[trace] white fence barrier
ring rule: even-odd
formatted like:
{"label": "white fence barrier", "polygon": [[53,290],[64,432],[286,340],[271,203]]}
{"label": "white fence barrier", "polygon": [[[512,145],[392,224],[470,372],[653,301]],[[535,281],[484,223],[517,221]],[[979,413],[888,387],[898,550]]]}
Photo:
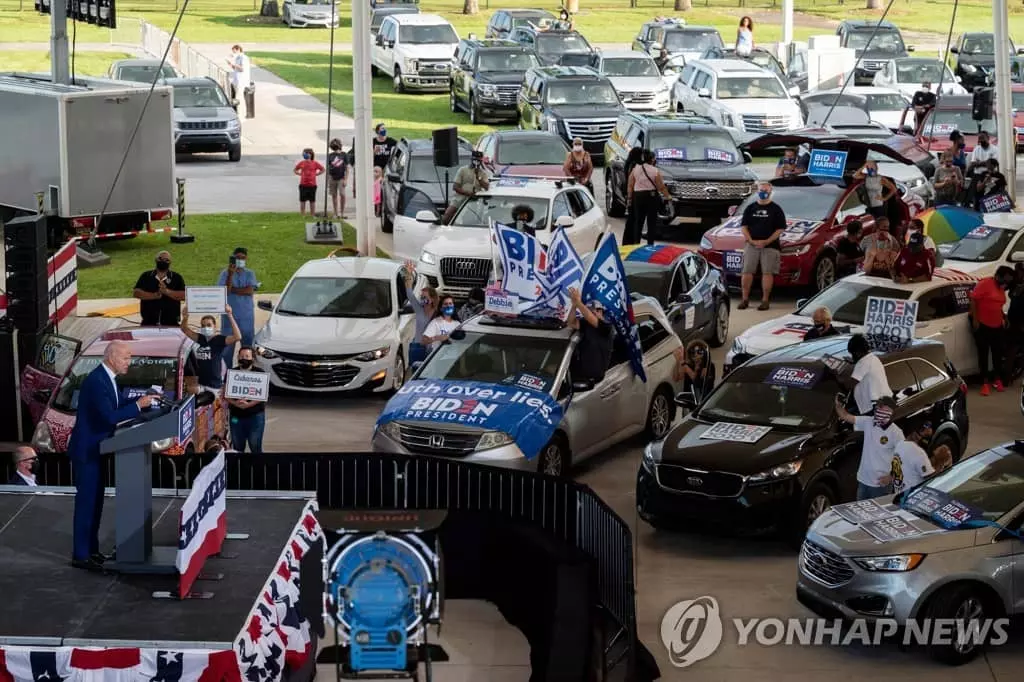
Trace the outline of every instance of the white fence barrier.
{"label": "white fence barrier", "polygon": [[161,58],[170,44],[167,61],[186,77],[210,77],[220,84],[226,94],[230,93],[231,72],[226,66],[216,63],[200,53],[186,43],[177,38],[172,39],[169,33],[146,21],[130,18],[126,18],[118,21],[119,27],[110,32],[110,44],[132,46],[157,59]]}

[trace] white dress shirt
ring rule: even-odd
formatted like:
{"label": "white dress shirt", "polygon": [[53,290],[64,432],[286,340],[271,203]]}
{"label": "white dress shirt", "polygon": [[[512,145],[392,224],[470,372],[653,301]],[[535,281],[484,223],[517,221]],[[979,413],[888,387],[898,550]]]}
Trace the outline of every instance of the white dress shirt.
{"label": "white dress shirt", "polygon": [[38,487],[35,475],[27,475],[19,471],[15,472],[25,481],[28,486]]}
{"label": "white dress shirt", "polygon": [[120,390],[117,384],[116,379],[116,375],[114,371],[103,361],[102,365],[108,376],[114,389],[115,394],[118,400],[118,405],[120,400]]}

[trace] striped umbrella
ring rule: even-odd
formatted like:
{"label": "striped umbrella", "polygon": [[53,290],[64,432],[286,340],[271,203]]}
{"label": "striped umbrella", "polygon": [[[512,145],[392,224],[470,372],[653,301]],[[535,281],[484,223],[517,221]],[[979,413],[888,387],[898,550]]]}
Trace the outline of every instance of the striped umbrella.
{"label": "striped umbrella", "polygon": [[954,206],[942,206],[925,210],[916,217],[924,223],[924,233],[932,238],[936,244],[946,243],[958,241],[964,237],[973,230],[983,224],[984,218],[983,214],[965,208]]}

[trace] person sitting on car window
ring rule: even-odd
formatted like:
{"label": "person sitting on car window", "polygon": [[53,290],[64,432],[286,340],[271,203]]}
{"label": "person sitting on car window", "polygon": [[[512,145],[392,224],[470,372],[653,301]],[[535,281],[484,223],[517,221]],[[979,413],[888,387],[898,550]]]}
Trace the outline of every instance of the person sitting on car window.
{"label": "person sitting on car window", "polygon": [[928,112],[936,105],[936,94],[931,91],[931,83],[928,81],[923,81],[920,90],[915,93],[912,99],[912,104],[915,114],[915,129],[919,128]]}
{"label": "person sitting on car window", "polygon": [[716,368],[711,359],[710,349],[705,341],[695,340],[684,348],[680,348],[676,355],[677,363],[674,375],[674,380],[683,382],[683,393],[692,393],[696,403],[700,404],[705,397],[709,395],[715,384],[717,373]]}
{"label": "person sitting on car window", "polygon": [[535,229],[534,224],[535,214],[532,208],[525,204],[518,204],[511,210],[512,225],[516,230],[522,232],[531,236],[535,236]]}
{"label": "person sitting on car window", "polygon": [[663,73],[670,60],[669,54],[666,48],[662,47],[659,52],[658,56],[654,59],[657,67],[659,71]]}
{"label": "person sitting on car window", "polygon": [[832,324],[832,313],[828,307],[822,306],[815,310],[812,314],[813,327],[806,332],[803,338],[804,342],[827,337],[841,334]]}
{"label": "person sitting on car window", "polygon": [[862,240],[860,247],[864,252],[863,269],[866,274],[888,277],[901,248],[899,242],[890,232],[889,218],[881,217],[876,220],[876,231]]}
{"label": "person sitting on car window", "polygon": [[775,172],[775,177],[789,177],[802,174],[806,171],[806,168],[801,166],[801,162],[796,148],[787,148],[784,152],[783,157],[778,160]]}
{"label": "person sitting on car window", "polygon": [[943,258],[936,245],[933,239],[925,233],[925,227],[924,223],[921,219],[915,218],[908,222],[906,233],[906,238],[908,242],[911,236],[915,233],[921,233],[924,238],[924,248],[932,253],[935,260],[935,267],[941,267],[943,262]]}
{"label": "person sitting on car window", "polygon": [[953,151],[947,149],[941,153],[941,165],[934,171],[933,184],[935,191],[935,206],[946,205],[955,205],[957,202],[964,185],[963,169],[955,165]]}
{"label": "person sitting on car window", "polygon": [[935,264],[934,253],[925,247],[925,235],[918,230],[910,234],[907,245],[901,250],[893,266],[892,275],[895,282],[902,284],[930,281],[934,272]]}
{"label": "person sitting on car window", "polygon": [[846,224],[846,232],[835,240],[837,277],[841,278],[855,273],[864,260],[864,252],[860,245],[863,228],[862,223],[856,219]]}
{"label": "person sitting on car window", "polygon": [[897,188],[891,180],[880,175],[876,160],[869,159],[865,162],[864,166],[854,174],[854,179],[862,181],[867,194],[869,212],[874,216],[879,218],[886,215],[886,206],[890,199],[897,196]]}
{"label": "person sitting on car window", "polygon": [[459,168],[453,182],[453,188],[456,195],[447,209],[442,219],[442,223],[447,225],[464,202],[478,193],[489,189],[489,180],[487,171],[483,167],[483,153],[479,150],[473,150],[470,164]]}
{"label": "person sitting on car window", "polygon": [[863,415],[870,414],[874,408],[875,403],[885,397],[892,397],[892,392],[884,367],[878,356],[871,352],[871,347],[866,337],[862,334],[856,334],[851,337],[846,348],[855,364],[850,378],[854,383],[853,393],[858,412]]}
{"label": "person sitting on car window", "polygon": [[981,200],[987,197],[1006,193],[1007,189],[1007,181],[1005,175],[1000,172],[998,160],[993,157],[986,162],[986,170],[983,176],[977,182],[978,210],[983,210]]}
{"label": "person sitting on car window", "polygon": [[459,308],[458,315],[459,320],[464,322],[478,315],[484,311],[486,298],[485,297],[485,291],[478,287],[470,290],[467,301]]}
{"label": "person sitting on car window", "polygon": [[[580,336],[570,366],[570,374],[573,380],[599,382],[603,379],[610,362],[613,346],[613,327],[604,317],[604,305],[596,298],[587,305],[583,303],[578,289],[570,288],[569,293],[572,305],[569,315],[569,326],[579,330]],[[584,323],[579,322],[581,317]]]}

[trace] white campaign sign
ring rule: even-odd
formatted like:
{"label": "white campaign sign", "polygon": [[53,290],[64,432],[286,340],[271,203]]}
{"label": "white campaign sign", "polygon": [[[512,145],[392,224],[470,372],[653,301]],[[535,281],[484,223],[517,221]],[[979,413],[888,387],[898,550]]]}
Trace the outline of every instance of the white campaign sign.
{"label": "white campaign sign", "polygon": [[498,290],[488,289],[485,294],[485,310],[488,312],[501,315],[514,316],[518,315],[519,303],[519,297],[513,294]]}
{"label": "white campaign sign", "polygon": [[222,314],[226,312],[226,288],[222,286],[186,287],[186,304],[189,314]]}
{"label": "white campaign sign", "polygon": [[917,301],[878,297],[871,296],[868,300],[865,310],[864,327],[865,335],[875,350],[893,350],[906,345],[914,338],[919,305]]}
{"label": "white campaign sign", "polygon": [[270,375],[264,372],[255,372],[239,370],[228,370],[225,388],[225,398],[230,399],[250,400],[264,402],[269,399]]}
{"label": "white campaign sign", "polygon": [[771,430],[771,426],[764,426],[719,422],[714,424],[703,433],[699,438],[706,439],[745,443],[755,443]]}

